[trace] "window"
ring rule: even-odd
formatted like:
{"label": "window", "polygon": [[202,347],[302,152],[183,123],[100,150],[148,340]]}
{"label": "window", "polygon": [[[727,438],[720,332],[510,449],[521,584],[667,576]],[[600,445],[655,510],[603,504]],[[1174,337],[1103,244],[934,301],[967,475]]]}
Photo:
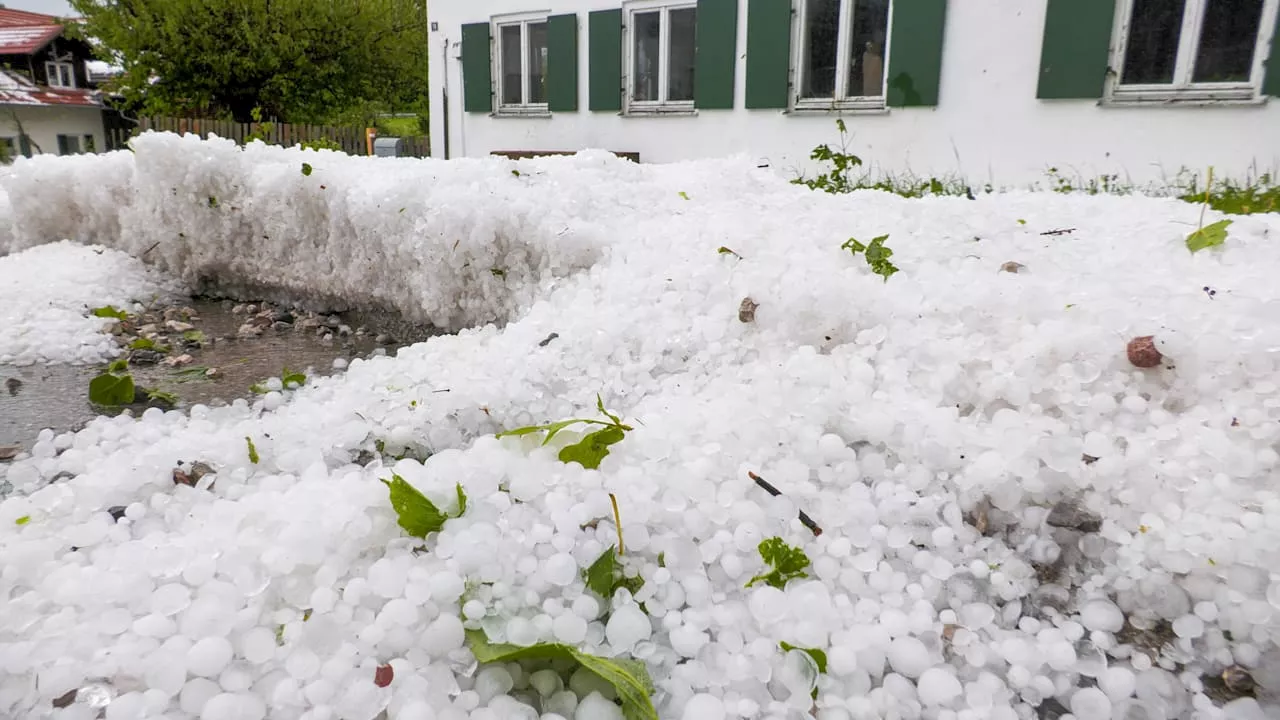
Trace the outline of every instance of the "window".
{"label": "window", "polygon": [[12,137],[0,137],[0,162],[9,163],[13,161],[18,156],[18,147],[16,138]]}
{"label": "window", "polygon": [[629,30],[630,67],[627,97],[629,112],[692,111],[694,98],[694,80],[696,60],[696,5],[657,5],[645,4],[630,9],[628,26]]}
{"label": "window", "polygon": [[1265,55],[1275,23],[1278,0],[1123,0],[1119,10],[1122,19],[1113,67],[1118,69],[1112,85],[1112,96],[1116,99],[1164,101],[1189,100],[1253,100],[1257,98],[1263,75]]}
{"label": "window", "polygon": [[543,17],[534,19],[504,20],[497,23],[499,98],[499,113],[547,113],[547,99],[546,76],[548,45],[547,20]]}
{"label": "window", "polygon": [[81,153],[80,144],[80,136],[59,134],[57,138],[58,151],[59,155],[72,155]]}
{"label": "window", "polygon": [[53,87],[72,88],[76,88],[75,79],[74,67],[71,63],[59,62],[47,62],[45,65],[48,84]]}
{"label": "window", "polygon": [[890,0],[805,0],[802,4],[799,20],[797,108],[880,108],[884,107],[886,53],[890,15]]}

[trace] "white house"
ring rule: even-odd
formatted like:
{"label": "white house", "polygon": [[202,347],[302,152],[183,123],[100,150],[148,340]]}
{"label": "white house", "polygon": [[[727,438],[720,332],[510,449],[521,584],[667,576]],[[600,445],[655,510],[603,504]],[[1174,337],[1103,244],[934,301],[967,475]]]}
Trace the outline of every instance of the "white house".
{"label": "white house", "polygon": [[806,169],[814,145],[839,142],[834,120],[843,117],[851,135],[850,150],[884,173],[963,178],[978,185],[1016,186],[1044,181],[1048,167],[1081,180],[1114,174],[1123,182],[1160,182],[1186,170],[1242,178],[1280,169],[1280,0],[604,0],[431,0],[431,146],[436,157],[481,156],[497,152],[561,152],[592,148],[634,153],[645,163],[744,153],[782,171]]}

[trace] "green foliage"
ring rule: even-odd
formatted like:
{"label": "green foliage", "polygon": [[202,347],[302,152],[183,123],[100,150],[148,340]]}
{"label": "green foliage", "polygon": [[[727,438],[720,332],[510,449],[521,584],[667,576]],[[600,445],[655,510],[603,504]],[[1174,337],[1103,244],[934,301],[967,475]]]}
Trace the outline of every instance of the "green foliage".
{"label": "green foliage", "polygon": [[[847,128],[843,120],[839,118],[836,123],[840,134],[840,147],[835,149],[826,144],[815,147],[810,154],[810,159],[830,166],[827,171],[812,179],[800,177],[791,182],[813,189],[833,194],[851,193],[856,190],[871,189],[889,192],[907,198],[917,198],[927,196],[961,196],[973,199],[974,195],[971,187],[960,179],[921,178],[908,173],[904,175],[886,175],[874,179],[869,171],[855,177],[855,171],[864,165],[861,158],[848,152]],[[991,193],[992,188],[988,185],[984,190]]]}
{"label": "green foliage", "polygon": [[18,526],[22,526],[30,522],[31,518],[28,514],[20,517],[15,520],[15,524]]}
{"label": "green foliage", "polygon": [[582,573],[587,587],[606,600],[612,598],[618,589],[624,587],[634,594],[643,586],[644,582],[642,577],[626,577],[622,567],[618,564],[616,546],[610,546]]}
{"label": "green foliage", "polygon": [[466,635],[468,644],[477,661],[482,664],[527,661],[572,662],[593,673],[613,687],[620,701],[623,714],[627,720],[658,720],[658,715],[650,697],[655,690],[644,663],[633,660],[601,657],[587,654],[567,645],[546,643],[525,647],[489,643],[483,630],[467,630]]}
{"label": "green foliage", "polygon": [[859,253],[863,253],[865,260],[874,273],[882,276],[886,282],[894,274],[900,270],[890,262],[889,258],[893,256],[893,251],[884,245],[889,236],[883,235],[873,239],[869,244],[864,245],[852,237],[840,247],[848,251],[855,256]]}
{"label": "green foliage", "polygon": [[312,174],[313,170],[312,166],[308,163],[303,162],[301,168],[301,172],[303,176],[309,176]]}
{"label": "green foliage", "polygon": [[808,577],[806,569],[810,564],[810,560],[801,548],[787,545],[781,537],[772,537],[764,540],[759,544],[758,549],[762,559],[771,568],[768,572],[755,576],[745,585],[749,588],[759,581],[781,590],[790,580]]}
{"label": "green foliage", "polygon": [[112,306],[105,306],[97,308],[91,310],[91,314],[96,317],[105,318],[110,318],[118,320],[124,320],[128,318],[128,314],[124,311],[118,309]]}
{"label": "green foliage", "polygon": [[831,164],[831,169],[811,180],[798,179],[796,184],[802,184],[812,189],[834,194],[849,193],[858,188],[857,182],[851,177],[851,172],[862,164],[862,158],[848,153],[847,129],[843,119],[837,119],[837,127],[840,133],[841,143],[839,150],[835,150],[825,143],[815,147],[809,156],[811,160]]}
{"label": "green foliage", "polygon": [[689,195],[684,191],[679,191],[678,194],[681,198],[687,201],[690,199]]}
{"label": "green foliage", "polygon": [[171,351],[170,347],[165,345],[159,344],[154,339],[140,337],[135,339],[129,344],[129,348],[135,350],[149,350],[161,353],[167,353]]}
{"label": "green foliage", "polygon": [[250,437],[246,436],[245,439],[247,445],[248,457],[251,463],[257,465],[260,461],[260,457],[257,451],[256,446]]}
{"label": "green foliage", "polygon": [[[288,367],[284,367],[280,378],[283,389],[287,390],[300,388],[305,385],[308,379],[304,373],[290,370]],[[250,386],[250,391],[256,394],[266,394],[272,391],[265,383],[256,383]]]}
{"label": "green foliage", "polygon": [[89,401],[94,404],[106,407],[116,407],[132,404],[135,400],[135,387],[133,378],[128,372],[128,365],[127,360],[117,360],[110,364],[107,371],[96,376],[90,380],[88,391]]}
{"label": "green foliage", "polygon": [[335,124],[340,119],[369,116],[375,107],[414,109],[426,104],[428,40],[425,0],[130,0],[126,2],[70,0],[75,12],[84,18],[83,35],[92,39],[98,55],[121,66],[124,72],[107,87],[123,96],[127,107],[137,112],[159,115],[229,117],[239,122],[253,122],[252,109],[281,122]]}
{"label": "green foliage", "polygon": [[548,445],[558,433],[575,424],[587,424],[603,426],[602,429],[587,434],[579,442],[563,447],[557,457],[564,463],[577,462],[587,469],[598,469],[601,462],[609,453],[609,447],[623,440],[627,431],[632,431],[632,427],[622,423],[619,417],[610,413],[605,409],[601,398],[597,394],[597,410],[608,418],[609,422],[593,419],[570,419],[544,425],[523,427],[498,433],[497,437],[517,437],[540,432],[546,432],[542,445]]}
{"label": "green foliage", "polygon": [[391,481],[381,480],[388,488],[392,506],[397,515],[399,525],[410,536],[424,538],[431,532],[438,532],[443,526],[446,520],[459,517],[466,511],[467,498],[460,484],[456,486],[458,509],[455,515],[448,515],[443,512],[424,495],[401,477],[393,474]]}
{"label": "green foliage", "polygon": [[1188,249],[1193,253],[1207,248],[1220,246],[1225,243],[1227,236],[1227,227],[1231,225],[1233,221],[1229,219],[1224,219],[1207,226],[1201,227],[1189,234],[1185,241]]}
{"label": "green foliage", "polygon": [[172,406],[176,405],[179,401],[179,397],[175,394],[157,389],[148,389],[144,391],[149,400]]}
{"label": "green foliage", "polygon": [[203,343],[206,339],[205,334],[199,330],[189,330],[182,333],[183,339],[189,342],[198,343]]}
{"label": "green foliage", "polygon": [[207,204],[209,208],[215,208],[219,207],[219,202],[215,196],[208,196],[207,200]]}
{"label": "green foliage", "polygon": [[[343,151],[341,144],[333,140],[326,138],[318,138],[305,141],[300,144],[303,149],[316,150],[324,150]],[[304,170],[304,175],[309,173]]]}

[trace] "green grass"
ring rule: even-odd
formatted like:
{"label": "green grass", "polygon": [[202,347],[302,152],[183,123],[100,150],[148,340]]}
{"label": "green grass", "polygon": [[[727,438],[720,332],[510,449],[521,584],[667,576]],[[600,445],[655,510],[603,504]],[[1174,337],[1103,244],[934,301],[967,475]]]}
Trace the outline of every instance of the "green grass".
{"label": "green grass", "polygon": [[1270,175],[1262,175],[1252,184],[1242,184],[1232,181],[1219,182],[1208,194],[1192,185],[1185,194],[1180,195],[1180,199],[1195,204],[1207,202],[1212,209],[1225,213],[1243,215],[1261,213],[1280,212],[1280,185],[1275,184]]}
{"label": "green grass", "polygon": [[376,120],[376,128],[379,135],[395,137],[411,137],[423,135],[420,120],[416,115],[412,117],[394,117],[380,118]]}

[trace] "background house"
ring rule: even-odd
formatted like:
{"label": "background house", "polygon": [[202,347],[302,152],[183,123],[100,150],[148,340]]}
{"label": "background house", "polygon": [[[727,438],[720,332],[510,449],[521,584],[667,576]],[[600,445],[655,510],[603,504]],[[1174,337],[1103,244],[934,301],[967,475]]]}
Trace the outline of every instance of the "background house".
{"label": "background house", "polygon": [[478,156],[497,151],[569,151],[588,148],[638,152],[643,163],[745,153],[777,169],[800,171],[816,144],[839,142],[834,120],[843,117],[850,132],[850,149],[882,173],[964,177],[975,184],[1016,185],[1042,182],[1049,167],[1080,179],[1111,175],[1135,183],[1170,179],[1182,169],[1240,177],[1280,169],[1280,42],[1276,40],[1280,1],[1149,3],[1125,0],[589,0],[435,0],[430,4],[432,149],[436,156]]}
{"label": "background house", "polygon": [[64,27],[56,17],[0,7],[0,99],[0,140],[11,157],[41,153],[65,155],[106,150],[104,130],[104,105],[91,80],[86,63],[90,58],[90,49],[86,42],[66,36]]}

